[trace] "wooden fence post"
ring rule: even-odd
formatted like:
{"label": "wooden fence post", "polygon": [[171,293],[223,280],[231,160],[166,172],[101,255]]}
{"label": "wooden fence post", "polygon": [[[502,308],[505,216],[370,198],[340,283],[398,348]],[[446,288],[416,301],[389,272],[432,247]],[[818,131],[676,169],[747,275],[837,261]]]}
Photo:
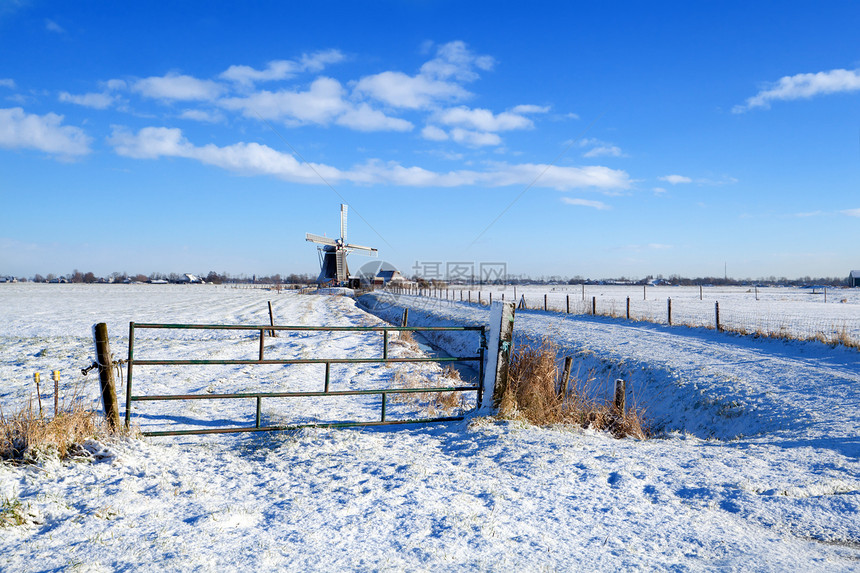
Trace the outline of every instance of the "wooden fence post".
{"label": "wooden fence post", "polygon": [[592,299],[592,314],[593,316],[596,315],[596,296],[593,296]]}
{"label": "wooden fence post", "polygon": [[615,379],[615,389],[614,404],[616,411],[620,414],[624,414],[626,407],[626,382],[622,379]]}
{"label": "wooden fence post", "polygon": [[53,374],[54,390],[54,417],[56,418],[58,414],[59,397],[59,390],[60,370],[55,370],[51,373]]}
{"label": "wooden fence post", "polygon": [[722,329],[720,322],[720,317],[719,302],[715,300],[715,326],[717,331],[721,331]]}
{"label": "wooden fence post", "polygon": [[564,365],[563,369],[562,376],[559,387],[558,392],[563,397],[568,395],[569,391],[569,382],[572,366],[572,362],[573,358],[569,356],[564,358]]}
{"label": "wooden fence post", "polygon": [[646,293],[646,284],[643,284],[643,300],[647,300]]}
{"label": "wooden fence post", "polygon": [[566,295],[566,310],[567,314],[570,314],[570,294]]}
{"label": "wooden fence post", "polygon": [[[268,301],[268,305],[270,320],[270,325],[274,327],[274,323],[272,305],[271,301]],[[275,330],[270,330],[270,335],[273,337],[277,337],[277,334]]]}
{"label": "wooden fence post", "polygon": [[630,317],[630,299],[629,295],[626,299],[626,317],[629,321]]}
{"label": "wooden fence post", "polygon": [[544,299],[544,311],[547,311],[548,309],[548,305],[547,300],[548,296],[545,292]]}
{"label": "wooden fence post", "polygon": [[671,298],[667,298],[667,319],[668,325],[672,326],[672,311]]}
{"label": "wooden fence post", "polygon": [[99,323],[94,326],[94,337],[103,404],[108,425],[111,431],[117,431],[119,427],[119,414],[113,369],[113,364],[110,351],[107,327],[106,323]]}
{"label": "wooden fence post", "polygon": [[42,412],[41,396],[40,387],[40,373],[35,371],[34,375],[34,379],[37,391],[37,396],[39,408],[39,416],[41,419],[43,415]]}
{"label": "wooden fence post", "polygon": [[482,388],[480,409],[487,411],[498,408],[501,398],[508,384],[508,375],[509,361],[513,352],[512,339],[515,309],[512,302],[497,302],[490,308],[490,319],[489,326],[487,364],[484,370],[484,379],[481,383]]}

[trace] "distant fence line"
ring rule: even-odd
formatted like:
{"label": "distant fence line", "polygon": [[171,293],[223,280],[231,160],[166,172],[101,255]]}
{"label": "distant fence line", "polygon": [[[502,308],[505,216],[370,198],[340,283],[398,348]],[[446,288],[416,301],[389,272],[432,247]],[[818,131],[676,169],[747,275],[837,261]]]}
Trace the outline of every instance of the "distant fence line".
{"label": "distant fence line", "polygon": [[[536,293],[530,290],[505,288],[505,290],[457,288],[388,288],[394,294],[407,294],[434,299],[440,302],[452,302],[482,305],[489,305],[494,301],[512,300],[519,309],[539,310],[566,314],[604,316],[676,326],[700,327],[743,334],[803,340],[818,340],[822,342],[860,348],[860,317],[825,316],[790,312],[791,301],[783,302],[784,308],[774,309],[774,302],[762,303],[762,308],[750,308],[749,304],[736,304],[727,293],[728,301],[713,300],[713,293],[709,293],[709,299],[684,297],[653,298],[630,296],[623,298],[586,296],[571,292],[554,292]],[[758,290],[750,291],[758,301]]]}

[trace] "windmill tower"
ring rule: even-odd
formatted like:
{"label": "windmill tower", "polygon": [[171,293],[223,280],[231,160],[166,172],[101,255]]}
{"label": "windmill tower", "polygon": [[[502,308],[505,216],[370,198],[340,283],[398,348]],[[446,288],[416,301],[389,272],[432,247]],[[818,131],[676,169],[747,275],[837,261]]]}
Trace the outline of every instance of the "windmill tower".
{"label": "windmill tower", "polygon": [[340,239],[333,239],[306,232],[306,241],[318,244],[318,249],[320,257],[321,271],[317,281],[319,283],[333,282],[338,285],[346,283],[349,277],[349,272],[346,260],[347,254],[353,251],[358,251],[368,256],[377,257],[378,249],[346,243],[347,229],[347,204],[341,204],[340,223]]}

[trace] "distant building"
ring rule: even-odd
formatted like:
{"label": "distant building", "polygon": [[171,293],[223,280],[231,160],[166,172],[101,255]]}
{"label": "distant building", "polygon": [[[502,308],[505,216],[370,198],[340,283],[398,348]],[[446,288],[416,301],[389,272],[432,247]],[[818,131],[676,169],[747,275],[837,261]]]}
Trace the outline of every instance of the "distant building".
{"label": "distant building", "polygon": [[860,287],[860,270],[852,270],[849,275],[848,284],[849,287]]}
{"label": "distant building", "polygon": [[184,284],[202,284],[204,281],[200,278],[192,274],[186,273],[183,277],[178,280],[179,283]]}

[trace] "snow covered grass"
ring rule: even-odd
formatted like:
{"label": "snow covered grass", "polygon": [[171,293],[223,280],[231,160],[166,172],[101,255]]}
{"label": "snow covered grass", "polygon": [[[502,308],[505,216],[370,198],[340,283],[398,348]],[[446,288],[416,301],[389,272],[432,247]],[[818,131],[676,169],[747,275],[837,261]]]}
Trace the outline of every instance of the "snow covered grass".
{"label": "snow covered grass", "polygon": [[585,379],[580,378],[579,373],[573,373],[563,388],[558,366],[558,346],[546,336],[542,341],[523,344],[516,348],[510,364],[509,381],[506,387],[498,389],[499,415],[504,418],[523,419],[540,426],[559,424],[572,424],[598,431],[606,431],[619,438],[630,436],[644,440],[647,433],[642,411],[632,406],[620,412],[611,399],[597,400],[590,388],[593,381],[593,371],[589,372]]}
{"label": "snow covered grass", "polygon": [[[277,433],[87,441],[82,448],[90,454],[23,465],[0,462],[0,518],[11,521],[0,533],[0,571],[228,570],[377,571],[477,570],[661,570],[860,571],[860,352],[817,344],[738,337],[712,331],[531,311],[517,311],[514,343],[551,336],[561,356],[572,356],[597,395],[608,396],[606,383],[623,376],[660,431],[650,440],[621,439],[570,424],[539,427],[524,421],[472,416],[458,423],[351,430],[308,429]],[[129,322],[268,324],[267,300],[273,300],[276,324],[380,325],[347,297],[304,296],[219,287],[28,285],[0,287],[0,403],[6,412],[25,404],[33,392],[32,371],[63,370],[63,383],[75,383],[77,369],[92,363],[91,324],[108,321],[113,353],[123,356]],[[180,371],[154,368],[135,371],[143,393],[320,387],[322,368],[203,368]],[[199,341],[177,333],[145,339],[141,357],[240,356],[257,351],[254,339],[227,333]],[[267,341],[266,356],[344,355],[379,352],[382,340],[334,334],[323,336],[281,336]],[[374,310],[399,325],[403,307],[410,307],[410,326],[487,323],[487,308],[460,304],[429,308],[426,299],[403,297]],[[203,425],[215,419],[247,423],[254,405],[223,402],[213,411],[173,411],[151,403],[133,413],[141,425]],[[377,368],[353,364],[332,371],[333,386],[361,388],[404,378],[445,376],[436,368],[414,365]],[[362,416],[379,404],[342,405],[327,402],[308,406],[308,417]],[[461,356],[476,349],[475,334],[439,333],[433,341]],[[289,403],[275,399],[262,402],[265,420],[296,419]],[[83,397],[97,398],[97,382],[87,377]],[[391,353],[402,357],[416,350],[392,341]]]}
{"label": "snow covered grass", "polygon": [[609,285],[544,285],[491,285],[481,287],[423,292],[451,302],[470,299],[475,303],[480,298],[485,305],[490,299],[524,302],[526,309],[543,310],[545,304],[548,311],[581,315],[593,314],[618,318],[626,317],[629,298],[631,320],[667,324],[667,299],[672,299],[672,324],[716,329],[715,302],[719,303],[721,329],[727,332],[783,339],[812,340],[860,349],[860,289],[838,288],[819,289],[786,287],[696,287]]}
{"label": "snow covered grass", "polygon": [[108,433],[104,419],[95,412],[77,406],[61,411],[55,416],[47,418],[39,414],[31,403],[25,408],[8,416],[0,411],[0,458],[21,462],[31,462],[45,456],[56,455],[62,460],[75,451],[75,447],[91,439],[107,439]]}

